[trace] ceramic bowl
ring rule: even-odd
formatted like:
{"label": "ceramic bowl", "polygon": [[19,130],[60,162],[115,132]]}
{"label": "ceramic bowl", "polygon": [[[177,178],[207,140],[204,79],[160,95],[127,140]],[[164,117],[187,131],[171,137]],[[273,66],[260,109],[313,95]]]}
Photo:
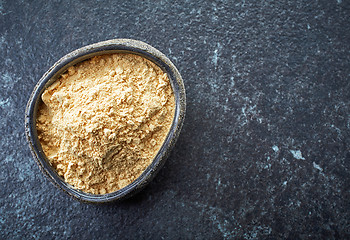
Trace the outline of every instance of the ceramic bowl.
{"label": "ceramic bowl", "polygon": [[[151,46],[143,42],[130,39],[114,39],[97,43],[80,48],[66,55],[59,60],[44,74],[35,87],[31,95],[26,108],[25,117],[25,130],[27,139],[34,158],[42,171],[56,186],[75,198],[82,201],[94,203],[101,203],[119,200],[129,197],[139,191],[151,181],[164,164],[178,137],[183,124],[185,114],[186,102],[185,90],[182,78],[180,74],[174,65],[163,53]],[[77,63],[90,58],[94,56],[113,53],[121,53],[130,53],[139,55],[152,61],[167,73],[171,83],[175,98],[175,113],[171,128],[162,146],[150,165],[146,169],[134,182],[119,190],[111,193],[98,195],[99,194],[91,194],[75,189],[67,183],[63,179],[50,164],[43,151],[37,135],[36,124],[37,111],[43,91],[55,81],[63,73],[71,66]]]}

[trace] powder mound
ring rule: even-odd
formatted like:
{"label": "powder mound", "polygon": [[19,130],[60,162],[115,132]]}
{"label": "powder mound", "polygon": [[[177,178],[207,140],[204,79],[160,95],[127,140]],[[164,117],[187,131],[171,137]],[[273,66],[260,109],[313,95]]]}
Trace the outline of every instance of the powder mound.
{"label": "powder mound", "polygon": [[120,189],[136,180],[152,161],[162,145],[169,131],[174,117],[175,101],[172,89],[167,74],[152,62],[138,55],[122,53],[116,53],[94,57],[72,66],[41,94],[43,103],[39,107],[37,123],[38,136],[44,152],[52,165],[68,184],[87,193],[100,194],[109,193]]}

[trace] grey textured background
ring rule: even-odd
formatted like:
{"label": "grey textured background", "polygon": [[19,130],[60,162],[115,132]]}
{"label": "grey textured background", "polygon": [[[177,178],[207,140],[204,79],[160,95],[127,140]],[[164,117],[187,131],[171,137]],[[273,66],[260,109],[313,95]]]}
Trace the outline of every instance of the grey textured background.
{"label": "grey textured background", "polygon": [[[348,0],[298,1],[155,1],[34,1],[0,1],[0,229],[0,239],[113,239],[281,239],[350,239],[350,232],[350,4]],[[113,38],[133,38],[147,42],[164,53],[175,63],[183,77],[187,92],[188,107],[184,127],[177,144],[164,167],[146,189],[134,197],[123,202],[100,206],[80,203],[61,192],[42,175],[30,154],[24,134],[24,109],[32,89],[45,71],[63,55],[81,46]]]}

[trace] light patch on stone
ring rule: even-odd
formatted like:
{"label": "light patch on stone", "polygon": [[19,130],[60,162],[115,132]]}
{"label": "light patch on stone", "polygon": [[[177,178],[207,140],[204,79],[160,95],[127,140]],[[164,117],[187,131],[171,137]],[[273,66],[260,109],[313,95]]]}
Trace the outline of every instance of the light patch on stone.
{"label": "light patch on stone", "polygon": [[272,149],[276,152],[280,151],[279,150],[278,146],[274,145],[273,147],[272,145]]}
{"label": "light patch on stone", "polygon": [[292,153],[294,158],[297,159],[301,160],[305,160],[305,159],[302,155],[301,151],[299,150],[290,150],[291,154]]}
{"label": "light patch on stone", "polygon": [[318,170],[322,172],[323,170],[323,168],[322,168],[317,164],[314,162],[313,163],[313,167]]}
{"label": "light patch on stone", "polygon": [[218,42],[217,45],[217,47],[214,51],[214,53],[212,58],[212,62],[216,68],[218,64],[218,53],[222,48],[221,44]]}

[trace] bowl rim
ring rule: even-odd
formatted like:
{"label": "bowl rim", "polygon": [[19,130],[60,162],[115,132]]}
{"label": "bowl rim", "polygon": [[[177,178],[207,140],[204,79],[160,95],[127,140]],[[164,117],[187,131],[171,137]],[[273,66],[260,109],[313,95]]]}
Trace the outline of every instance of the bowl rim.
{"label": "bowl rim", "polygon": [[[25,112],[25,134],[33,156],[40,169],[49,180],[57,187],[74,198],[84,202],[95,203],[105,203],[124,199],[133,195],[146,186],[155,176],[164,164],[178,137],[182,127],[185,115],[186,107],[186,98],[185,89],[182,77],[173,63],[161,52],[148,44],[138,40],[130,39],[111,39],[82,47],[67,54],[57,61],[41,78],[35,86],[28,101]],[[39,102],[41,101],[41,94],[46,88],[56,81],[58,77],[67,70],[67,68],[77,63],[98,55],[110,54],[111,53],[130,53],[138,55],[148,59],[160,67],[166,72],[170,81],[175,99],[175,112],[172,124],[164,142],[152,162],[135,181],[123,188],[114,192],[105,194],[90,194],[74,188],[63,180],[53,168],[44,154],[37,136],[36,125],[36,114]]]}

